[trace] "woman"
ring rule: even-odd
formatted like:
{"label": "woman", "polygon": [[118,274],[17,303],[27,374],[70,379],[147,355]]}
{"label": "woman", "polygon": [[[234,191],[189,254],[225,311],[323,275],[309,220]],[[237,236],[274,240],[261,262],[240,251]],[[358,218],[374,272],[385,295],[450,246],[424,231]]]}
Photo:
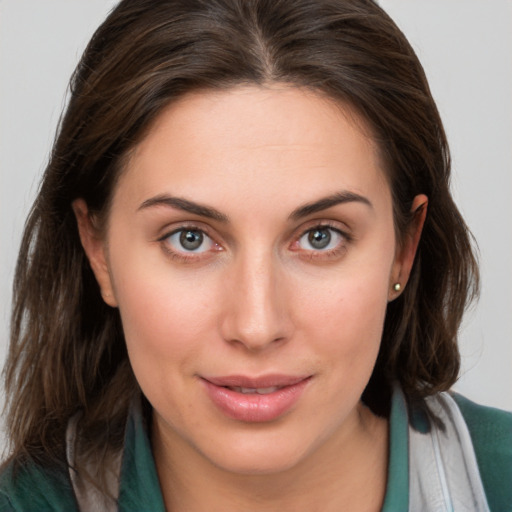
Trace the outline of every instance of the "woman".
{"label": "woman", "polygon": [[443,393],[456,381],[459,365],[456,335],[465,306],[477,291],[478,275],[467,229],[449,194],[449,156],[442,125],[419,62],[402,34],[380,8],[368,0],[170,0],[158,2],[123,0],[95,33],[72,80],[72,93],[36,203],[28,221],[18,264],[11,347],[6,372],[12,454],[1,475],[1,502],[5,510],[437,510],[509,510],[511,506],[512,451],[510,415]]}

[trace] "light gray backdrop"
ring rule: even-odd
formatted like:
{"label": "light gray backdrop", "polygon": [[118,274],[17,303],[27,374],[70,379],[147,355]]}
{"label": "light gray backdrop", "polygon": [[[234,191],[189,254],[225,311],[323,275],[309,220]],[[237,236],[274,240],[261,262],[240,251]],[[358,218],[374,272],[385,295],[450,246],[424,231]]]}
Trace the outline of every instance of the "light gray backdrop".
{"label": "light gray backdrop", "polygon": [[[512,230],[511,226],[512,212],[512,58],[512,1],[452,0],[381,0],[382,4],[408,36],[423,63],[447,130],[453,154],[454,170],[453,188],[458,203],[480,246],[483,288],[479,305],[467,315],[461,335],[463,370],[457,389],[476,401],[512,410]],[[4,360],[7,347],[11,281],[23,223],[37,189],[40,176],[48,156],[58,118],[64,104],[68,79],[88,39],[115,2],[110,0],[0,0],[0,362]]]}

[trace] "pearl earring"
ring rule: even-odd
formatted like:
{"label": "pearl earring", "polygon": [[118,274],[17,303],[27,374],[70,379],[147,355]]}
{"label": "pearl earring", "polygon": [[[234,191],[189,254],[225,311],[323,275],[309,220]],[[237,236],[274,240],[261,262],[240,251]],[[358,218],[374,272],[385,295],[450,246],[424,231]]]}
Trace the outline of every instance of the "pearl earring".
{"label": "pearl earring", "polygon": [[393,286],[394,291],[398,292],[401,291],[401,284],[397,282]]}

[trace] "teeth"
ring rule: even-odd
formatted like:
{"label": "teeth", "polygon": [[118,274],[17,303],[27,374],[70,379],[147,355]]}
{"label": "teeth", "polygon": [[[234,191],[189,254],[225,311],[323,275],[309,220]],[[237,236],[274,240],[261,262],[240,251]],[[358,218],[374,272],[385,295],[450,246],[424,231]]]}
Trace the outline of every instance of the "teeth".
{"label": "teeth", "polygon": [[245,394],[267,394],[272,393],[280,389],[276,386],[263,388],[251,388],[239,387],[234,386],[228,388],[230,389],[237,392]]}
{"label": "teeth", "polygon": [[278,390],[279,388],[275,386],[272,387],[260,388],[255,389],[258,394],[267,394],[272,393]]}

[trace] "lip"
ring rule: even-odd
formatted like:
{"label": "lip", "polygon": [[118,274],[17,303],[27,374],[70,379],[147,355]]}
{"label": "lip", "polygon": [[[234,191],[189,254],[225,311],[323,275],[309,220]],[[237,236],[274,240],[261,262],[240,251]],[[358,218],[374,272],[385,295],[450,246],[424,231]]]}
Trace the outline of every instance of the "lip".
{"label": "lip", "polygon": [[[255,423],[267,422],[275,420],[287,412],[297,403],[310,380],[312,376],[291,376],[278,374],[255,377],[237,375],[218,377],[202,377],[201,379],[204,384],[207,394],[211,400],[227,417],[240,421]],[[265,389],[276,387],[277,390],[263,394],[247,394],[231,388],[242,388]]]}

